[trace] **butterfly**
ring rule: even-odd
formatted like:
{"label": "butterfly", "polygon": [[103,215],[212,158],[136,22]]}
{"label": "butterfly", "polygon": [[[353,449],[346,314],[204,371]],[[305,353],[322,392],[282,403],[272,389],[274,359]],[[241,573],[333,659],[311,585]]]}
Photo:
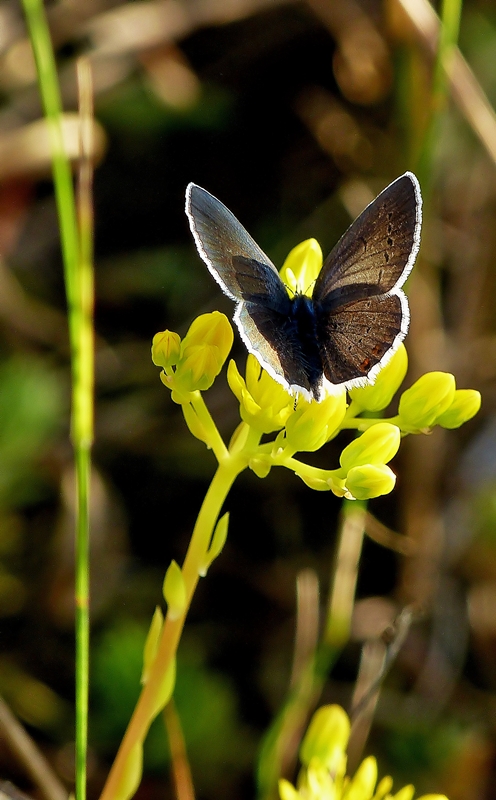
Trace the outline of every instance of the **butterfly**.
{"label": "butterfly", "polygon": [[407,172],[386,187],[364,210],[351,225],[328,255],[315,282],[311,298],[301,292],[290,296],[274,265],[227,207],[207,191],[193,183],[188,184],[186,195],[186,212],[199,254],[222,290],[237,303],[234,319],[244,343],[266,371],[291,394],[320,401],[338,385],[348,389],[372,384],[380,370],[390,358],[406,335],[410,318],[407,298],[401,288],[414,265],[420,244],[422,198],[418,181],[411,172]]}

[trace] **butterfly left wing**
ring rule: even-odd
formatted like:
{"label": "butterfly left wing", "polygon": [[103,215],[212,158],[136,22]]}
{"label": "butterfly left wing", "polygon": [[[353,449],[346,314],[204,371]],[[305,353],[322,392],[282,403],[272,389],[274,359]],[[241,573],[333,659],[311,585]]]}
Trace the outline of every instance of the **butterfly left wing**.
{"label": "butterfly left wing", "polygon": [[406,173],[387,187],[362,213],[349,228],[328,257],[317,279],[312,297],[315,309],[317,334],[325,378],[332,384],[344,384],[349,388],[372,382],[380,369],[396,349],[407,333],[409,321],[408,301],[401,287],[412,268],[420,245],[421,211],[421,197],[418,181],[412,173]]}
{"label": "butterfly left wing", "polygon": [[228,208],[210,193],[191,182],[186,189],[186,212],[198,251],[213,276],[227,295],[238,302],[242,301],[253,295],[263,296],[275,291],[279,295],[285,290],[278,273],[274,265]]}
{"label": "butterfly left wing", "polygon": [[189,184],[186,195],[186,211],[199,253],[213,276],[225,293],[237,302],[234,319],[248,351],[254,355],[271,376],[288,390],[307,392],[310,397],[311,388],[310,378],[301,357],[301,346],[299,342],[296,327],[291,319],[291,301],[275,267],[228,208],[212,195],[195,184]]}

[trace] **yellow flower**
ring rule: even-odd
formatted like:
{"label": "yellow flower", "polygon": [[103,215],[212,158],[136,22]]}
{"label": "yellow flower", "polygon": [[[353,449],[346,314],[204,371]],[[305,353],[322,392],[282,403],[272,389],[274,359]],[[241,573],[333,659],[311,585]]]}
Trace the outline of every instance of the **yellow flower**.
{"label": "yellow flower", "polygon": [[459,427],[474,416],[479,411],[481,404],[481,394],[477,390],[467,389],[457,390],[456,389],[452,403],[446,411],[436,419],[436,424],[448,429],[454,429]]}
{"label": "yellow flower", "polygon": [[385,409],[390,403],[401,384],[406,374],[408,366],[408,358],[405,346],[401,343],[389,362],[379,372],[373,385],[367,386],[360,388],[351,389],[349,393],[352,400],[361,411],[365,410],[375,412]]}
{"label": "yellow flower", "polygon": [[168,368],[177,364],[180,356],[181,340],[178,334],[168,330],[156,334],[153,338],[152,347],[152,361],[156,366],[160,366],[164,368]]}
{"label": "yellow flower", "polygon": [[348,499],[364,500],[373,498],[390,493],[393,489],[396,481],[396,477],[393,471],[385,464],[367,464],[353,467],[349,471],[346,477],[345,486],[347,491],[345,495]]}
{"label": "yellow flower", "polygon": [[414,432],[432,427],[440,416],[449,409],[453,402],[456,388],[454,376],[450,373],[438,372],[429,372],[420,377],[410,388],[403,393],[400,399],[398,408],[399,424],[402,430]]}
{"label": "yellow flower", "polygon": [[343,388],[328,396],[320,402],[313,400],[309,402],[301,398],[298,402],[297,407],[289,417],[286,423],[286,445],[292,452],[303,451],[311,452],[320,449],[331,437],[336,432],[344,418],[346,410],[346,392]]}
{"label": "yellow flower", "polygon": [[334,773],[344,775],[346,767],[345,753],[350,734],[350,721],[345,711],[339,705],[326,705],[318,709],[314,714],[304,737],[300,749],[300,759],[304,765],[309,766],[312,759],[316,759]]}
{"label": "yellow flower", "polygon": [[164,367],[161,377],[162,382],[172,390],[172,398],[175,402],[184,404],[190,402],[192,392],[208,390],[222,368],[232,346],[233,340],[233,331],[227,317],[218,311],[196,317],[182,342],[178,334],[168,331],[158,334],[154,337],[152,349],[152,358],[155,364]]}
{"label": "yellow flower", "polygon": [[240,414],[243,421],[261,433],[269,433],[283,428],[294,407],[294,398],[265,371],[261,367],[253,355],[249,354],[247,359],[246,370],[246,381],[240,374],[234,361],[230,361],[227,375],[230,388],[240,403]]}
{"label": "yellow flower", "polygon": [[311,297],[315,281],[322,267],[323,262],[322,251],[318,242],[314,239],[309,239],[302,242],[290,251],[280,271],[280,275],[283,282],[289,289],[291,295],[298,293],[305,294]]}
{"label": "yellow flower", "polygon": [[[391,794],[393,782],[388,775],[377,784],[378,769],[376,759],[372,757],[365,758],[352,778],[346,776],[346,752],[350,731],[349,719],[343,709],[335,705],[321,707],[313,717],[301,747],[300,755],[303,765],[298,778],[296,787],[283,778],[279,782],[279,791],[281,800],[412,800],[414,793],[414,787],[410,785],[404,787],[395,794]],[[424,795],[420,800],[447,800],[444,795]]]}
{"label": "yellow flower", "polygon": [[380,422],[373,425],[341,451],[340,464],[344,471],[348,473],[353,467],[375,464],[385,464],[395,456],[399,448],[401,439],[399,427],[387,422]]}

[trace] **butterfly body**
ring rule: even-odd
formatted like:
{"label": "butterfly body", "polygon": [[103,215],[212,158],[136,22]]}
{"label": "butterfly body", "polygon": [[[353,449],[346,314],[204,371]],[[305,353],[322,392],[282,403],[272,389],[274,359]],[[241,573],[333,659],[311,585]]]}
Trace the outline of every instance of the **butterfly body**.
{"label": "butterfly body", "polygon": [[420,242],[421,198],[417,179],[409,172],[391,184],[361,213],[328,256],[316,280],[311,297],[301,293],[290,296],[275,267],[230,211],[212,195],[194,184],[187,186],[186,210],[199,253],[222,290],[238,304],[234,318],[246,347],[270,374],[290,392],[320,400],[337,385],[349,388],[373,383],[376,375],[406,335],[409,319],[408,301],[401,287],[413,266]]}

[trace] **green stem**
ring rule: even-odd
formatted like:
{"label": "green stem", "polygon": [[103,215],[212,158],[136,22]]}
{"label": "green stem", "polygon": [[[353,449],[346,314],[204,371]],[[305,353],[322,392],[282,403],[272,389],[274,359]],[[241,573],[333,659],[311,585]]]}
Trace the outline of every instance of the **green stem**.
{"label": "green stem", "polygon": [[386,422],[398,425],[399,417],[389,418],[384,418],[360,417],[358,418],[350,418],[343,421],[341,425],[341,429],[355,429],[362,432],[376,424],[382,422]]}
{"label": "green stem", "polygon": [[79,227],[79,256],[75,278],[76,286],[73,333],[74,340],[73,360],[72,438],[75,451],[77,483],[78,511],[76,519],[76,772],[76,797],[81,800],[86,797],[86,774],[89,678],[90,613],[89,605],[90,547],[90,516],[91,452],[94,430],[93,408],[94,400],[94,336],[93,319],[94,303],[92,186],[93,166],[91,161],[93,120],[93,90],[90,63],[85,59],[78,59],[77,70],[79,97],[81,158],[79,168],[78,197]]}
{"label": "green stem", "polygon": [[434,70],[431,98],[431,112],[417,169],[419,179],[425,193],[427,192],[431,174],[434,149],[438,140],[442,118],[445,112],[448,94],[449,76],[454,52],[457,44],[460,24],[462,5],[462,0],[442,0],[441,17],[438,45]]}
{"label": "green stem", "polygon": [[299,476],[304,476],[308,478],[314,478],[320,480],[327,481],[333,478],[338,479],[341,475],[341,469],[331,470],[326,470],[306,464],[292,457],[285,457],[280,460],[274,459],[274,463],[285,467],[293,471]]}
{"label": "green stem", "polygon": [[89,498],[91,467],[91,445],[76,447],[76,471],[78,506],[76,521],[76,563],[75,592],[76,608],[75,612],[76,640],[76,754],[76,797],[80,800],[84,800],[86,793],[86,768],[88,717],[89,653]]}
{"label": "green stem", "polygon": [[156,698],[160,692],[163,680],[174,660],[184,624],[200,575],[215,526],[228,493],[236,477],[248,465],[245,457],[227,457],[219,466],[205,497],[196,522],[182,569],[186,592],[186,605],[180,617],[173,619],[168,615],[165,621],[156,657],[151,668],[147,682],[143,688],[100,798],[100,800],[113,800],[117,796],[121,796],[121,788],[126,778],[126,772],[134,746],[142,743],[155,716],[161,709],[157,707]]}
{"label": "green stem", "polygon": [[225,459],[228,455],[228,450],[214,422],[202,396],[199,391],[195,392],[191,404],[203,426],[209,435],[209,444],[219,463]]}
{"label": "green stem", "polygon": [[61,121],[62,108],[55,60],[48,26],[42,0],[23,0],[23,4],[37,68],[39,85],[45,114],[48,124],[52,147],[52,163],[57,207],[60,224],[60,228],[67,296],[70,308],[74,303],[76,292],[76,276],[79,249],[74,194],[70,165],[65,153]]}
{"label": "green stem", "polygon": [[349,639],[359,565],[365,531],[365,522],[367,505],[366,501],[357,501],[343,500],[342,516],[335,562],[333,570],[333,578],[323,639],[325,644],[334,649],[342,649]]}
{"label": "green stem", "polygon": [[[52,148],[52,164],[56,201],[59,220],[69,321],[72,379],[71,430],[75,458],[77,502],[76,529],[76,576],[75,580],[76,620],[76,800],[86,800],[86,771],[89,651],[89,505],[91,462],[91,446],[93,438],[93,328],[92,323],[93,301],[92,232],[90,202],[91,168],[89,150],[83,142],[86,183],[86,207],[82,209],[80,247],[75,198],[70,164],[65,151],[62,126],[62,108],[54,54],[42,0],[22,0],[37,68],[39,85]],[[91,129],[91,80],[86,72],[86,121]]]}

